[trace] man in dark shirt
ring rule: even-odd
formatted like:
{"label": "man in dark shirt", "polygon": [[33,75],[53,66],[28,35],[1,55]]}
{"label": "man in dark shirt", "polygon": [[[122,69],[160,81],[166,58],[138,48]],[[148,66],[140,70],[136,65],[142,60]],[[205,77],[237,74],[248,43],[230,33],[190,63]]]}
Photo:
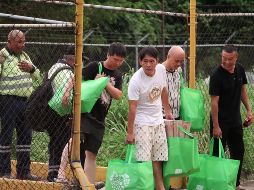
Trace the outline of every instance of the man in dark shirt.
{"label": "man in dark shirt", "polygon": [[94,184],[95,180],[96,162],[96,157],[102,142],[104,134],[105,127],[104,125],[106,116],[110,107],[112,100],[112,98],[117,100],[121,98],[122,94],[122,74],[118,69],[122,64],[126,55],[126,49],[124,45],[118,42],[116,43],[112,43],[109,47],[106,60],[100,62],[102,65],[102,74],[98,74],[99,68],[99,62],[92,62],[83,68],[82,74],[84,80],[92,80],[104,76],[109,77],[110,80],[101,95],[99,99],[98,99],[90,113],[85,113],[81,114],[81,162],[84,155],[85,161],[84,169],[90,182]]}
{"label": "man in dark shirt", "polygon": [[[246,87],[247,81],[244,68],[239,64],[236,63],[238,56],[238,54],[235,46],[231,45],[225,45],[222,50],[222,62],[220,66],[215,70],[211,76],[210,80],[209,93],[211,96],[211,118],[210,122],[211,126],[210,129],[211,135],[217,138],[221,138],[224,149],[227,143],[229,150],[231,159],[240,160],[240,165],[238,173],[236,185],[238,190],[240,188],[240,178],[244,152],[243,132],[241,115],[240,112],[240,106],[241,100],[247,110],[247,114],[245,119],[249,126],[252,122],[253,118],[247,94]],[[214,155],[218,155],[218,140],[215,138]]]}

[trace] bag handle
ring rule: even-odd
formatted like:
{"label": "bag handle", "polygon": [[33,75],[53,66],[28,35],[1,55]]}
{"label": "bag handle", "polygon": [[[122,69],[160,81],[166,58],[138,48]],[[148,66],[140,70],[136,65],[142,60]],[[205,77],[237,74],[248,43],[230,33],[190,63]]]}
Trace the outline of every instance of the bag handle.
{"label": "bag handle", "polygon": [[101,74],[102,72],[102,65],[100,61],[98,64],[99,65],[99,69],[98,73]]}
{"label": "bag handle", "polygon": [[182,74],[181,72],[180,77],[180,86],[185,86]]}
{"label": "bag handle", "polygon": [[125,160],[127,163],[131,163],[134,152],[134,148],[135,148],[134,144],[128,144],[127,147],[126,157]]}
{"label": "bag handle", "polygon": [[178,125],[177,127],[180,131],[184,133],[188,136],[193,139],[194,138],[193,134],[192,134],[184,129],[182,126]]}
{"label": "bag handle", "polygon": [[[219,144],[218,142],[219,150],[219,158],[225,158],[225,154],[223,146],[220,137],[218,140]],[[214,144],[214,137],[212,137],[210,143],[210,156],[214,155],[213,154]]]}

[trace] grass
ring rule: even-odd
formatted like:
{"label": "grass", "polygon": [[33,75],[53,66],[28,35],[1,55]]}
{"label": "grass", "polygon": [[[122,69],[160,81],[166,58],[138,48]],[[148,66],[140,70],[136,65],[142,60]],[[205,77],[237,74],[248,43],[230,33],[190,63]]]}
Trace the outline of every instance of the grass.
{"label": "grass", "polygon": [[48,133],[40,132],[33,132],[33,138],[31,148],[32,149],[31,154],[31,161],[44,162],[48,162],[48,148],[49,138],[47,134]]}
{"label": "grass", "polygon": [[123,87],[123,97],[118,101],[113,101],[113,102],[106,119],[106,127],[105,134],[102,146],[98,155],[98,161],[97,159],[98,164],[103,166],[107,166],[109,160],[119,158],[124,158],[126,149],[125,140],[127,124],[128,105],[127,94],[127,87],[128,77],[126,74]]}
{"label": "grass", "polygon": [[[203,131],[198,134],[199,140],[199,147],[201,152],[207,152],[209,149],[209,142],[210,134],[209,136],[210,120],[210,98],[208,90],[208,85],[206,84],[201,80],[196,83],[197,88],[201,90],[203,94],[205,107],[206,111],[205,120],[205,126]],[[254,161],[253,163],[254,157],[253,153],[254,149],[254,145],[253,143],[254,133],[253,124],[247,128],[244,129],[244,135],[245,151],[243,167],[243,171],[246,173],[254,173]],[[252,111],[254,114],[254,94],[250,92],[252,92],[253,87],[252,85],[248,85],[248,94],[251,106],[252,106]],[[241,110],[242,119],[244,119],[246,115],[246,111],[243,105],[242,103]]]}
{"label": "grass", "polygon": [[[107,118],[106,126],[107,125],[103,144],[99,154],[98,163],[106,167],[108,162],[110,159],[120,158],[124,157],[125,146],[124,142],[126,134],[128,108],[127,93],[127,84],[128,80],[125,80],[123,93],[124,92],[123,98],[119,101],[114,101]],[[208,90],[208,85],[204,81],[200,80],[196,82],[197,89],[201,90],[204,98],[205,110],[206,110],[205,119],[205,124],[204,128],[202,132],[197,133],[199,142],[199,151],[202,152],[207,153],[209,149],[209,142],[210,136],[209,132],[210,122],[210,98]],[[247,173],[254,173],[254,154],[253,156],[254,146],[253,142],[254,134],[254,130],[252,126],[248,128],[244,129],[245,155],[244,159],[243,170]],[[250,94],[252,86],[248,86],[249,99],[252,106],[252,110],[254,113],[254,94]],[[242,116],[245,117],[246,112],[242,105]]]}
{"label": "grass", "polygon": [[[97,164],[103,166],[107,166],[109,160],[119,158],[124,158],[126,148],[125,141],[127,122],[128,107],[127,92],[127,85],[131,74],[127,74],[124,76],[123,93],[123,97],[118,101],[114,100],[107,116],[106,121],[106,128],[102,146],[98,155]],[[208,86],[202,80],[198,80],[196,84],[197,88],[201,90],[204,97],[205,109],[206,109],[205,122],[205,126],[202,132],[198,132],[199,146],[199,152],[208,152],[210,134],[209,136],[210,105],[210,97],[208,91]],[[246,173],[254,173],[254,156],[253,154],[254,146],[253,142],[254,134],[253,126],[244,130],[245,152],[244,162],[243,169]],[[47,162],[48,158],[47,151],[48,140],[48,136],[44,133],[34,133],[33,137],[32,150],[31,156],[33,160]],[[251,102],[252,108],[253,113],[254,111],[254,94],[250,93],[253,86],[248,86],[249,98]],[[245,112],[242,108],[242,115],[245,116]]]}

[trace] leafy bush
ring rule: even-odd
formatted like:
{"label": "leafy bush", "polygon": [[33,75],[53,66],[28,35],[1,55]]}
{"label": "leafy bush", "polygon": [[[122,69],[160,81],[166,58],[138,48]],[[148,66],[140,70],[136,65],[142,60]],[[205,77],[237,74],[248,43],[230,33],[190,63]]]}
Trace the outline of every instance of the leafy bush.
{"label": "leafy bush", "polygon": [[128,83],[134,71],[132,68],[129,73],[125,74],[123,78],[123,90],[122,88],[123,93],[122,98],[119,100],[115,100],[113,101],[110,109],[106,119],[106,127],[105,134],[102,146],[98,155],[98,161],[97,159],[98,164],[103,166],[107,166],[109,160],[119,158],[124,158],[126,149],[125,142],[128,114],[128,99],[127,95],[128,87]]}
{"label": "leafy bush", "polygon": [[[107,117],[106,124],[106,129],[103,144],[100,151],[98,159],[98,164],[103,166],[107,166],[108,161],[111,159],[120,158],[124,158],[125,148],[126,147],[124,143],[125,141],[127,122],[128,111],[127,88],[128,82],[131,75],[132,77],[131,72],[125,75],[124,79],[123,90],[123,98],[119,101],[114,101]],[[208,86],[203,79],[198,79],[196,83],[196,88],[201,90],[204,97],[205,109],[206,109],[205,122],[205,126],[203,131],[198,133],[197,134],[199,141],[199,152],[208,152],[210,135],[209,133],[210,123],[210,98],[208,90]],[[244,130],[245,154],[243,169],[243,173],[253,173],[254,171],[253,155],[252,154],[254,147],[253,143],[254,129],[250,127]],[[252,110],[254,110],[254,106],[253,102],[254,98],[254,94],[251,94],[251,89],[253,86],[249,85],[248,88],[249,99],[252,106]],[[244,119],[246,111],[245,110],[242,105],[241,113]]]}

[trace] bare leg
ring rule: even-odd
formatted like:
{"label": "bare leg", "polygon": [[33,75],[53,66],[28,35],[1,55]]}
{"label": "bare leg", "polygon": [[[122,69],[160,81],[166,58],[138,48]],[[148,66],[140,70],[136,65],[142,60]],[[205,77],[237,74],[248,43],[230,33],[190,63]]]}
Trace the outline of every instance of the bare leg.
{"label": "bare leg", "polygon": [[65,180],[66,178],[65,170],[67,166],[68,162],[69,149],[72,141],[72,140],[71,138],[67,144],[66,144],[64,149],[62,153],[61,160],[61,162],[58,174],[58,180]]}
{"label": "bare leg", "polygon": [[96,156],[95,154],[91,152],[86,150],[85,154],[86,154],[84,169],[85,172],[87,176],[89,181],[91,181],[89,182],[93,184],[95,183],[96,167]]}
{"label": "bare leg", "polygon": [[158,161],[154,161],[152,162],[153,164],[153,168],[154,178],[156,186],[156,190],[165,190],[164,183],[163,185],[162,169],[162,162]]}

